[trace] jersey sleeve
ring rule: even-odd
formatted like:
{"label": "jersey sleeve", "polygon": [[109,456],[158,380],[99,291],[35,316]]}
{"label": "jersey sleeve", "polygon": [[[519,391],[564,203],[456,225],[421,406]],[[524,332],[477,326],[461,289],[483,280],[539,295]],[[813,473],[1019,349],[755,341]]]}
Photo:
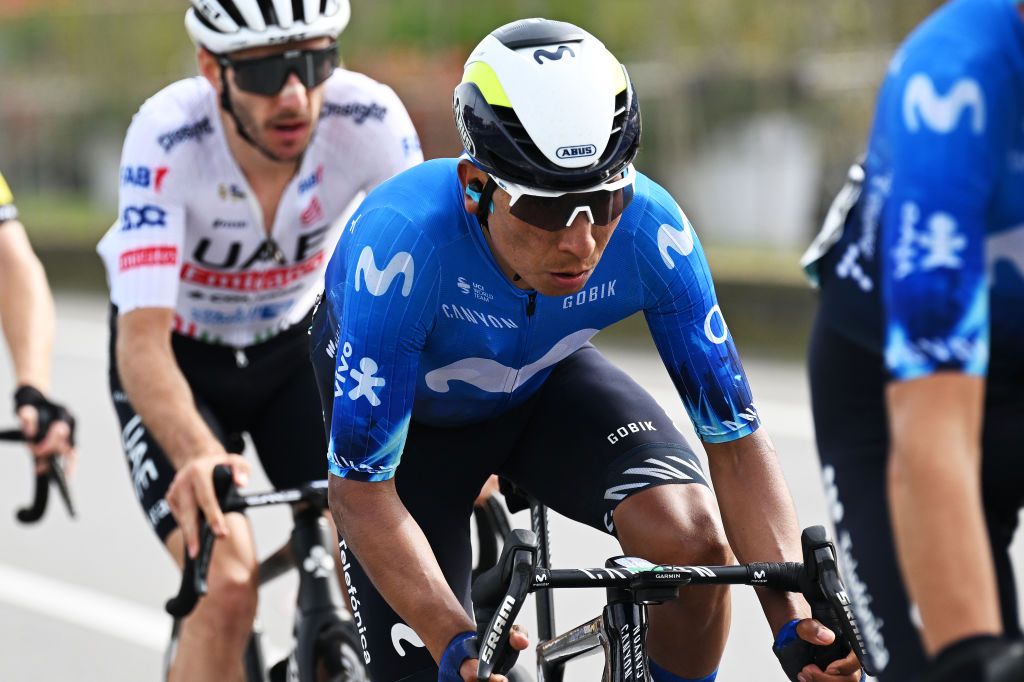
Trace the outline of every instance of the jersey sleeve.
{"label": "jersey sleeve", "polygon": [[346,227],[339,251],[345,267],[329,268],[326,291],[329,314],[337,326],[333,404],[328,450],[328,470],[335,476],[364,481],[383,481],[394,477],[408,432],[416,389],[419,360],[436,310],[439,285],[439,263],[433,244],[418,228],[393,210],[380,208],[357,214]]}
{"label": "jersey sleeve", "polygon": [[700,439],[707,442],[727,442],[751,434],[760,424],[743,367],[716,296],[711,275],[700,243],[691,225],[677,204],[658,187],[646,209],[645,224],[650,226],[637,232],[636,255],[645,297],[645,316],[658,350]]}
{"label": "jersey sleeve", "polygon": [[119,184],[118,218],[100,244],[99,250],[106,267],[112,300],[122,314],[136,308],[149,307],[172,308],[176,306],[186,218],[185,201],[179,196],[190,169],[181,155],[175,157],[172,169],[170,155],[161,148],[155,131],[161,128],[150,121],[153,115],[144,108],[135,118],[127,134],[122,153]]}
{"label": "jersey sleeve", "polygon": [[0,174],[0,224],[6,221],[14,220],[18,217],[18,213],[14,203],[14,198],[11,191],[2,174]]}
{"label": "jersey sleeve", "polygon": [[422,162],[423,158],[419,137],[404,105],[395,92],[389,87],[378,83],[380,90],[379,96],[385,111],[381,125],[373,128],[377,133],[373,148],[373,158],[377,161],[370,170],[364,190],[368,192],[381,183],[399,173]]}
{"label": "jersey sleeve", "polygon": [[987,371],[989,348],[989,291],[985,260],[985,242],[988,210],[1011,134],[1004,113],[1013,109],[1005,94],[1017,85],[1001,81],[1000,69],[961,58],[952,47],[939,54],[921,49],[897,57],[898,72],[890,76],[886,104],[878,113],[887,132],[883,153],[888,154],[892,170],[890,194],[885,207],[882,231],[882,285],[885,331],[885,361],[889,375],[896,380],[908,380],[945,370],[984,375]]}

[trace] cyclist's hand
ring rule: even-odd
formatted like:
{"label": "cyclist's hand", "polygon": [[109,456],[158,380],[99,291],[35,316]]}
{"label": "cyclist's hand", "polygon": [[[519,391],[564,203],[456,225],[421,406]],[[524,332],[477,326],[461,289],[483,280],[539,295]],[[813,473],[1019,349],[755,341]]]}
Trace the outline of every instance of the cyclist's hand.
{"label": "cyclist's hand", "polygon": [[[476,634],[469,632],[454,638],[446,650],[440,664],[438,678],[439,682],[476,682],[479,660],[468,655],[468,651],[477,651]],[[525,628],[515,623],[511,629],[509,635],[509,641],[513,649],[518,652],[526,649],[529,645],[529,637]],[[507,682],[508,678],[504,675],[492,674],[488,682]],[[457,674],[455,663],[461,659]],[[472,635],[467,637],[463,635]]]}
{"label": "cyclist's hand", "polygon": [[60,456],[65,458],[65,471],[69,477],[73,474],[76,461],[76,452],[74,446],[75,419],[64,406],[50,401],[38,390],[30,386],[20,386],[14,395],[15,409],[22,431],[28,442],[30,451],[36,459],[35,470],[37,474],[42,473],[47,469],[49,457]]}
{"label": "cyclist's hand", "polygon": [[222,452],[204,455],[190,461],[178,471],[168,490],[165,498],[172,513],[183,534],[189,556],[195,559],[199,550],[199,513],[203,514],[216,537],[225,537],[229,532],[218,502],[213,484],[213,469],[219,465],[226,465],[232,469],[235,484],[240,487],[247,486],[251,466],[241,455]]}
{"label": "cyclist's hand", "polygon": [[863,679],[860,664],[852,650],[845,658],[831,662],[824,671],[813,663],[814,646],[827,646],[835,640],[835,634],[815,619],[807,618],[787,624],[778,635],[774,650],[790,679],[799,682],[857,682]]}

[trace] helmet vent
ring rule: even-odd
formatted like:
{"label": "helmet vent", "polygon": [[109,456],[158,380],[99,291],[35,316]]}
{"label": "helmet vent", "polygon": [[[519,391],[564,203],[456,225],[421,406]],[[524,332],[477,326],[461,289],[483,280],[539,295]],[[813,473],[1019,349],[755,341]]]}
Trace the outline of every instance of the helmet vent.
{"label": "helmet vent", "polygon": [[[611,135],[614,135],[622,130],[628,113],[627,107],[628,101],[629,88],[626,88],[616,96],[615,103],[615,112],[612,123]],[[602,163],[608,160],[616,151],[617,144],[608,144],[598,163]]]}
{"label": "helmet vent", "polygon": [[241,28],[249,27],[242,13],[238,9],[233,0],[219,0],[219,3],[234,22]]}
{"label": "helmet vent", "polygon": [[509,134],[524,153],[534,162],[543,166],[550,165],[549,161],[535,144],[513,109],[501,106],[493,106],[494,112],[505,126]]}
{"label": "helmet vent", "polygon": [[291,0],[293,17],[296,22],[306,22],[305,13],[305,8],[303,0]]}
{"label": "helmet vent", "polygon": [[274,26],[279,24],[279,19],[272,0],[262,0],[257,4],[260,10],[264,21],[267,26]]}

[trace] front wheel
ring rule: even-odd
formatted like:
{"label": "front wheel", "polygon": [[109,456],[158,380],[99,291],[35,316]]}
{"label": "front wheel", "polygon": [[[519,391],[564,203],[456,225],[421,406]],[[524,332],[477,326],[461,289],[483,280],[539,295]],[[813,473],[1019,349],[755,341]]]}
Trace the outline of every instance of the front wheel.
{"label": "front wheel", "polygon": [[363,660],[358,634],[351,620],[333,623],[318,633],[314,649],[316,678],[320,682],[370,682]]}

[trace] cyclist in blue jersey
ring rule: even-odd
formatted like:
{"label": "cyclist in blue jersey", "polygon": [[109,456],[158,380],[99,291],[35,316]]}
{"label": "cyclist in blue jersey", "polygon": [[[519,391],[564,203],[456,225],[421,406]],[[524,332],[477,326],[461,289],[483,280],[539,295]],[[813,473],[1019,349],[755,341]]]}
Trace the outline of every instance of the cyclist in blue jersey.
{"label": "cyclist in blue jersey", "polygon": [[[618,537],[624,551],[659,563],[728,563],[731,559],[777,561],[800,558],[798,522],[772,444],[762,428],[695,231],[669,193],[632,168],[640,137],[639,105],[624,68],[595,37],[571,24],[532,18],[507,25],[488,35],[470,56],[454,98],[456,124],[467,153],[460,159],[437,159],[405,172],[373,190],[349,222],[327,269],[325,298],[314,317],[311,350],[327,426],[332,511],[344,537],[341,548],[349,595],[372,680],[474,680],[476,652],[469,598],[470,562],[469,518],[476,493],[489,474],[499,473],[559,512]],[[714,680],[730,624],[729,591],[707,588],[652,609],[649,648],[654,680]],[[641,309],[708,455],[721,512],[698,458],[651,396],[588,343],[597,331]],[[799,597],[763,591],[760,598],[780,652],[800,651],[801,661],[787,671],[791,679],[856,681],[860,671],[853,655],[820,669],[809,662],[812,646],[833,641],[832,633],[806,616],[809,608]],[[512,645],[522,649],[527,639],[519,632]]]}
{"label": "cyclist in blue jersey", "polygon": [[1008,548],[1024,498],[1024,467],[1020,459],[1021,382],[1024,372],[1024,138],[1024,5],[1014,0],[952,0],[913,32],[894,57],[880,93],[866,158],[853,168],[805,262],[823,290],[810,351],[810,370],[818,446],[859,619],[882,681],[1024,679],[1024,671],[998,678],[996,668],[1021,664],[1020,625]]}
{"label": "cyclist in blue jersey", "polygon": [[18,216],[13,196],[2,174],[0,174],[0,320],[12,361],[17,387],[14,393],[14,408],[24,434],[30,442],[29,448],[35,459],[37,472],[46,470],[48,458],[54,455],[64,456],[69,475],[73,470],[75,461],[74,434],[75,420],[63,406],[53,402],[47,397],[51,376],[51,357],[55,332],[55,314],[53,300],[43,267],[33,250]]}

